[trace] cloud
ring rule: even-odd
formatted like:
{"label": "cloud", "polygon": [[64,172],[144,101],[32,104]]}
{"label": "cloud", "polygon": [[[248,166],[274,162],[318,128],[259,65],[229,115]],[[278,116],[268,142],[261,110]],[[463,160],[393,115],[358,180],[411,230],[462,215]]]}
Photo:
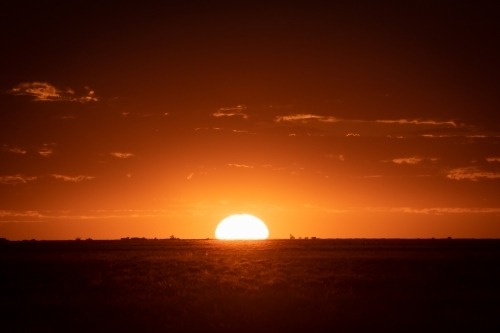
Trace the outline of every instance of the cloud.
{"label": "cloud", "polygon": [[345,119],[341,119],[331,116],[325,116],[310,114],[294,114],[296,115],[276,116],[275,121],[280,122],[286,121],[291,122],[312,120],[316,120],[322,122],[334,123],[339,122],[364,123],[374,123],[395,124],[399,124],[406,125],[404,124],[421,125],[436,125],[434,126],[450,125],[456,128],[457,124],[453,121],[443,121],[425,120],[415,119],[377,120],[361,120],[357,119],[351,120]]}
{"label": "cloud", "polygon": [[471,138],[482,139],[495,138],[499,138],[500,136],[496,135],[486,135],[482,134],[466,135],[462,134],[452,135],[442,134],[438,135],[430,134],[423,134],[420,136],[428,138],[453,138],[460,137]]}
{"label": "cloud", "polygon": [[500,162],[500,157],[490,157],[485,159],[487,160],[485,161],[490,162]]}
{"label": "cloud", "polygon": [[11,185],[24,184],[30,181],[37,179],[36,175],[31,177],[20,174],[15,174],[17,175],[0,176],[0,183],[3,184]]}
{"label": "cloud", "polygon": [[327,122],[331,123],[339,121],[337,118],[329,116],[322,116],[310,114],[294,114],[296,115],[281,116],[277,116],[275,119],[276,122],[286,122],[284,121],[290,122],[303,121],[312,120],[316,120],[322,122]]}
{"label": "cloud", "polygon": [[85,103],[88,102],[95,102],[99,100],[94,91],[85,86],[86,94],[81,96],[75,96],[75,92],[72,88],[60,89],[46,82],[31,82],[29,83],[21,83],[11,89],[10,93],[17,96],[30,96],[36,101],[65,101]]}
{"label": "cloud", "polygon": [[345,136],[347,137],[360,137],[360,134],[352,133],[350,133]]}
{"label": "cloud", "polygon": [[121,114],[124,118],[125,117],[131,116],[148,118],[151,117],[160,117],[169,116],[169,113],[152,113],[130,112],[121,112]]}
{"label": "cloud", "polygon": [[[0,183],[10,185],[25,184],[30,181],[36,180],[39,177],[35,176],[27,176],[20,174],[12,175],[0,176]],[[94,179],[96,177],[91,176],[87,176],[81,175],[73,177],[64,175],[56,174],[52,174],[51,176],[57,179],[60,179],[64,181],[80,182],[81,181]]]}
{"label": "cloud", "polygon": [[253,168],[253,166],[244,165],[240,164],[227,164],[228,166],[240,168]]}
{"label": "cloud", "polygon": [[54,117],[56,118],[63,119],[67,120],[65,119],[75,119],[75,116],[72,114],[67,114],[69,115],[58,116],[60,117]]}
{"label": "cloud", "polygon": [[342,213],[365,212],[386,212],[399,213],[422,214],[433,214],[437,215],[450,214],[496,214],[500,213],[500,208],[482,207],[484,208],[466,207],[439,207],[423,208],[401,207],[357,207],[341,208],[329,207],[307,204],[303,204],[302,207],[319,211],[325,211],[329,213]]}
{"label": "cloud", "polygon": [[500,136],[496,135],[467,135],[464,137],[473,138],[499,138]]}
{"label": "cloud", "polygon": [[187,178],[188,180],[192,179],[192,178],[194,174],[192,173],[188,175]]}
{"label": "cloud", "polygon": [[376,123],[398,124],[404,124],[425,125],[434,125],[438,126],[443,125],[451,125],[456,128],[457,124],[453,121],[445,121],[423,120],[415,119],[411,120],[405,119],[400,119],[398,120],[375,120]]}
{"label": "cloud", "polygon": [[[34,97],[38,101],[58,100],[62,98],[61,94],[62,92],[53,86],[48,83],[44,82],[34,82],[30,83],[20,83],[10,91],[15,95],[28,95]],[[72,93],[72,91],[68,91],[68,95]]]}
{"label": "cloud", "polygon": [[326,154],[325,157],[331,159],[333,159],[341,161],[345,161],[345,156],[344,158],[343,154],[338,155],[330,154]]}
{"label": "cloud", "polygon": [[222,108],[218,109],[216,113],[211,114],[215,117],[222,117],[226,116],[227,117],[236,116],[240,116],[245,119],[249,118],[247,114],[243,113],[244,110],[246,110],[246,106],[242,105],[239,105],[235,107]]}
{"label": "cloud", "polygon": [[39,154],[45,157],[51,156],[50,155],[54,152],[50,149],[45,149],[41,151],[39,151]]}
{"label": "cloud", "polygon": [[444,138],[453,137],[450,135],[439,135],[427,134],[423,134],[422,137],[431,138]]}
{"label": "cloud", "polygon": [[482,178],[489,179],[496,179],[500,178],[500,173],[497,173],[482,171],[474,167],[466,167],[464,168],[459,168],[449,171],[447,178],[457,180],[461,180],[468,179],[472,181],[476,181]]}
{"label": "cloud", "polygon": [[26,152],[27,151],[16,147],[14,148],[8,149],[8,151],[13,153],[20,154],[25,154]]}
{"label": "cloud", "polygon": [[326,212],[329,213],[344,213],[348,212],[348,210],[332,209],[327,209]]}
{"label": "cloud", "polygon": [[51,147],[55,146],[55,143],[50,143],[52,144],[43,144],[42,149],[41,147],[38,151],[38,153],[44,157],[47,157],[53,154],[53,148]]}
{"label": "cloud", "polygon": [[88,90],[87,94],[88,95],[73,99],[73,101],[82,102],[82,103],[89,102],[96,102],[100,99],[96,96],[95,97],[95,92],[92,90]]}
{"label": "cloud", "polygon": [[36,211],[12,211],[0,210],[0,217],[43,217],[43,215]]}
{"label": "cloud", "polygon": [[[435,163],[440,160],[438,159],[440,158],[423,158],[415,156],[416,157],[397,158],[393,159],[392,162],[398,164],[417,164],[425,160],[431,161],[431,162]],[[389,162],[388,160],[384,160],[381,162]]]}
{"label": "cloud", "polygon": [[418,209],[406,207],[401,207],[399,208],[393,208],[389,210],[391,211],[408,213],[427,214],[438,214],[449,213],[453,214],[468,213],[479,213],[483,214],[492,213],[500,213],[500,208],[459,208],[455,207],[455,208],[451,207],[433,208],[426,208]]}
{"label": "cloud", "polygon": [[5,144],[3,145],[2,146],[2,150],[5,151],[17,154],[25,154],[26,152],[26,150],[16,147],[9,147],[9,146]]}
{"label": "cloud", "polygon": [[51,176],[57,179],[60,179],[64,181],[79,182],[83,181],[84,180],[90,180],[96,178],[93,176],[88,176],[80,175],[73,177],[64,175],[56,174],[52,174]]}
{"label": "cloud", "polygon": [[411,157],[407,158],[400,158],[394,159],[391,161],[397,164],[417,164],[421,162],[422,160],[421,158],[415,157]]}
{"label": "cloud", "polygon": [[[132,218],[157,217],[170,215],[174,212],[166,210],[159,209],[157,210],[92,210],[88,212],[90,214],[81,214],[70,211],[16,211],[0,210],[0,223],[5,222],[32,222],[32,220],[27,220],[24,218],[36,218],[36,220],[43,219],[79,219],[83,220],[90,219],[95,219]],[[15,221],[11,220],[13,217],[22,219]]]}
{"label": "cloud", "polygon": [[116,158],[121,158],[125,159],[126,158],[130,158],[135,156],[135,154],[131,153],[114,152],[109,153],[113,156],[118,157]]}

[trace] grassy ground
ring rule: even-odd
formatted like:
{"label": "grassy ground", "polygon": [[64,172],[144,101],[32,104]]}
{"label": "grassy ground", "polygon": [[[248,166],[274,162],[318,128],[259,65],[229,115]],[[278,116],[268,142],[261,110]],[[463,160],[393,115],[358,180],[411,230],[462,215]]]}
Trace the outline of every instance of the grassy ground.
{"label": "grassy ground", "polygon": [[142,331],[266,332],[341,331],[400,331],[467,329],[477,331],[500,328],[500,241],[492,240],[292,240],[242,241],[230,242],[210,240],[131,240],[123,241],[11,242],[0,244],[0,315],[2,331],[83,331],[87,332]]}

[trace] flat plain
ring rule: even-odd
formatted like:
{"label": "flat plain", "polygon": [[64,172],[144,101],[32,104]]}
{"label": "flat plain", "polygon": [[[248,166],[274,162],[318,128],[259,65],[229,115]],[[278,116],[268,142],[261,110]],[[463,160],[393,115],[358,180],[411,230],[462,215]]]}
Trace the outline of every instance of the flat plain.
{"label": "flat plain", "polygon": [[500,326],[500,240],[437,239],[433,240],[363,239],[318,239],[311,240],[222,241],[214,240],[127,240],[105,241],[13,241],[0,243],[0,317],[2,332],[58,332],[62,331],[103,332],[257,332],[388,331],[404,331],[469,329],[475,331],[497,330]]}

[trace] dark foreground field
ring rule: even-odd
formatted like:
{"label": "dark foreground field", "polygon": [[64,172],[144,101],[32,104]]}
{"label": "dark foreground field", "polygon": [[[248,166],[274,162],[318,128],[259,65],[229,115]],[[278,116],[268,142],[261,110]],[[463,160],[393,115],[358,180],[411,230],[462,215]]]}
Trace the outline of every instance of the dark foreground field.
{"label": "dark foreground field", "polygon": [[155,332],[201,331],[208,332],[249,332],[368,331],[449,331],[466,328],[473,332],[500,329],[500,240],[281,240],[228,242],[211,240],[164,240],[122,241],[10,242],[0,244],[0,315],[2,332],[18,331]]}

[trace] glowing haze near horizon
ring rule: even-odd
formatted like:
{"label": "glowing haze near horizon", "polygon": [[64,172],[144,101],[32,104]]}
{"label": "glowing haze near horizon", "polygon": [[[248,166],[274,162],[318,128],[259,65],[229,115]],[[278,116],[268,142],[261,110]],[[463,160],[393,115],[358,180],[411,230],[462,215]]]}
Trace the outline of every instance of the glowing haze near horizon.
{"label": "glowing haze near horizon", "polygon": [[0,70],[0,237],[11,239],[51,239],[145,237],[211,238],[220,220],[232,214],[246,213],[258,216],[268,225],[270,238],[303,237],[500,237],[500,161],[499,62],[497,6],[488,2],[450,6],[412,2],[393,5],[368,3],[319,5],[266,2],[247,4],[194,2],[163,5],[77,6],[70,4],[9,5],[0,15],[2,53]]}

